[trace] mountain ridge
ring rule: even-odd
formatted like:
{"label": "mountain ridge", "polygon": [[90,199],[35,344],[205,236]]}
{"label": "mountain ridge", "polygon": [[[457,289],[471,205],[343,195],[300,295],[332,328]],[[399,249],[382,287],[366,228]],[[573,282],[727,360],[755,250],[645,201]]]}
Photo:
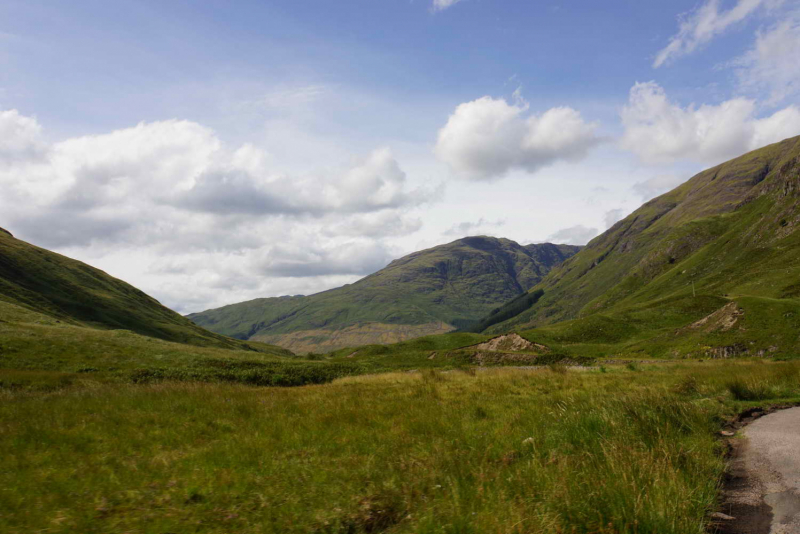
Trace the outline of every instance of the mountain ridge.
{"label": "mountain ridge", "polygon": [[[472,236],[413,253],[393,261],[386,267],[351,284],[304,297],[274,297],[243,302],[186,316],[206,328],[238,338],[265,341],[297,351],[326,351],[350,345],[353,339],[359,344],[395,342],[431,334],[443,333],[472,322],[493,308],[522,293],[541,279],[554,265],[575,253],[581,247],[546,243],[522,246],[512,240],[483,236]],[[342,339],[341,331],[347,329],[353,334]]]}
{"label": "mountain ridge", "polygon": [[[486,333],[529,330],[532,337],[542,336],[557,340],[598,339],[599,331],[618,333],[606,350],[653,350],[678,355],[749,353],[792,353],[800,347],[794,317],[800,316],[800,215],[800,136],[762,148],[703,171],[671,191],[649,201],[588,244],[583,250],[554,269],[531,291],[542,290],[544,295],[533,306],[507,321],[491,326]],[[736,327],[703,334],[688,325],[735,307]]]}

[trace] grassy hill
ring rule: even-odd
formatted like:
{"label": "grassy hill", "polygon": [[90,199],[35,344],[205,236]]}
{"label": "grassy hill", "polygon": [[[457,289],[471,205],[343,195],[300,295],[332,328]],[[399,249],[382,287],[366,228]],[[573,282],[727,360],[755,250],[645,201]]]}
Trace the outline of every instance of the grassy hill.
{"label": "grassy hill", "polygon": [[314,295],[258,299],[189,315],[195,323],[216,332],[241,339],[264,341],[288,348],[296,352],[327,351],[349,346],[397,342],[432,334],[437,334],[470,325],[494,308],[523,293],[540,281],[552,268],[577,252],[579,247],[565,245],[539,244],[522,246],[510,240],[487,237],[470,237],[415,253],[394,261],[387,267],[353,284]]}
{"label": "grassy hill", "polygon": [[647,203],[588,244],[582,251],[556,268],[531,291],[543,290],[543,296],[531,307],[507,321],[491,326],[485,333],[521,330],[527,338],[560,345],[589,355],[642,355],[722,357],[736,355],[794,355],[800,353],[800,186],[800,136],[755,151],[698,174],[679,187]]}
{"label": "grassy hill", "polygon": [[184,344],[225,349],[269,351],[277,353],[287,353],[276,348],[254,343],[248,344],[203,329],[158,302],[138,289],[99,270],[83,263],[32,245],[13,237],[10,232],[3,229],[0,233],[0,304],[0,324],[20,323],[59,324],[87,328],[125,330],[141,335]]}

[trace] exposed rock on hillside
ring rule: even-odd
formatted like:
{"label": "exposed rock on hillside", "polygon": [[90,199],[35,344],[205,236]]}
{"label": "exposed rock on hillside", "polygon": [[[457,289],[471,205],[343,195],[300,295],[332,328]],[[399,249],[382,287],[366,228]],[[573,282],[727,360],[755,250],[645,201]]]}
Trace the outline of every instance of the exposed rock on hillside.
{"label": "exposed rock on hillside", "polygon": [[523,338],[515,333],[496,337],[486,342],[477,345],[471,348],[484,351],[537,352],[545,352],[549,349],[543,345],[533,343]]}
{"label": "exposed rock on hillside", "polygon": [[731,302],[713,313],[694,323],[688,327],[689,329],[700,330],[706,332],[723,331],[723,332],[731,330],[744,315],[744,310],[740,308],[736,302]]}

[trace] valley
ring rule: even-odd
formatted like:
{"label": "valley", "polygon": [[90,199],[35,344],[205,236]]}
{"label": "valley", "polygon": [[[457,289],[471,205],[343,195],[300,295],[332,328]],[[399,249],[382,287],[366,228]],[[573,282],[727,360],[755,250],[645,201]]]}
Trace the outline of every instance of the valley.
{"label": "valley", "polygon": [[472,237],[408,256],[352,285],[311,296],[259,299],[183,318],[136,288],[84,264],[0,233],[0,447],[9,452],[0,458],[0,530],[11,533],[47,532],[584,532],[703,533],[719,523],[720,483],[727,469],[719,432],[741,411],[800,402],[800,302],[797,298],[800,138],[793,138],[701,173],[679,188],[649,202],[582,248],[551,245],[521,246],[509,240]]}

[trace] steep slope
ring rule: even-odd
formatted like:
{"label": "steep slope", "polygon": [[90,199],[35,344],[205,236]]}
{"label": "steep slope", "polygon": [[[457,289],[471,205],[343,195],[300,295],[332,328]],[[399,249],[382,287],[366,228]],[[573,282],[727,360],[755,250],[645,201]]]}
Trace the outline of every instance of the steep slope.
{"label": "steep slope", "polygon": [[77,261],[16,239],[5,229],[0,234],[0,300],[10,305],[0,308],[0,321],[10,320],[3,314],[29,310],[70,325],[106,329],[124,329],[146,336],[192,345],[245,350],[280,350],[273,347],[258,347],[205,330],[159,303],[138,289],[99,270]]}
{"label": "steep slope", "polygon": [[269,342],[300,352],[333,350],[342,347],[378,343],[391,343],[426,335],[446,332],[470,324],[495,307],[524,292],[542,279],[554,265],[573,255],[580,247],[548,244],[522,246],[510,240],[487,237],[468,237],[451,243],[414,253],[394,261],[387,267],[353,284],[313,295],[259,299],[190,315],[190,319],[211,330],[238,338]]}
{"label": "steep slope", "polygon": [[[529,310],[488,329],[488,333],[554,325],[540,330],[539,334],[560,342],[639,343],[669,334],[672,345],[692,338],[677,353],[697,352],[702,344],[711,355],[715,348],[738,346],[737,353],[790,352],[798,348],[797,321],[800,312],[800,204],[800,136],[758,150],[698,174],[674,190],[647,203],[588,244],[585,249],[554,270],[534,288],[545,293]],[[710,331],[687,326],[726,308],[736,312],[735,327]],[[670,344],[659,338],[660,351]]]}

